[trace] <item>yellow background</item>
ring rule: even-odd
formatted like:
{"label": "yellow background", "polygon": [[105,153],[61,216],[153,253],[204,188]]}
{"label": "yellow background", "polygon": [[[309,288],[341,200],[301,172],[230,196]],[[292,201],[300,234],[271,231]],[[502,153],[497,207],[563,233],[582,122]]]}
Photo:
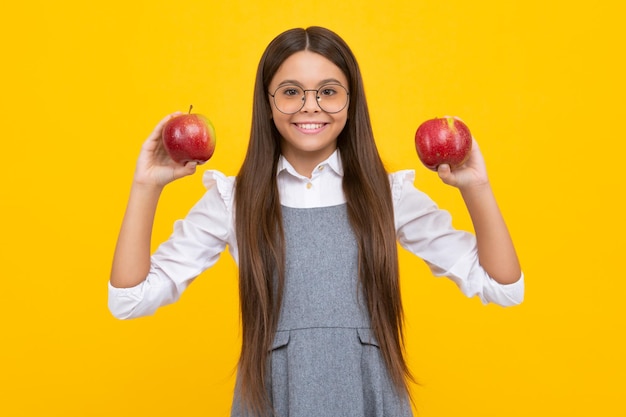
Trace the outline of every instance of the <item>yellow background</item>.
{"label": "yellow background", "polygon": [[624,185],[624,7],[619,2],[414,0],[399,2],[352,0],[304,2],[280,1],[106,1],[13,2],[0,13],[2,80],[0,124],[1,295],[0,416],[222,416],[228,414],[239,340],[236,273],[232,259],[225,255],[215,267],[201,276],[177,304],[161,309],[155,316],[124,322],[113,319],[106,308],[106,287],[113,250],[140,145],[157,121],[168,113],[190,106],[212,119],[219,139],[215,157],[195,175],[168,186],[161,200],[154,233],[154,246],[169,236],[174,219],[182,217],[203,192],[200,172],[209,167],[235,175],[242,160],[249,133],[253,79],[262,50],[275,35],[293,26],[324,25],[338,32],[351,46],[361,64],[378,144],[389,169],[416,168],[416,184],[452,213],[459,228],[471,227],[459,195],[418,163],[412,137],[421,120],[450,113],[464,118],[481,145],[497,196],[511,229],[527,278],[527,296],[522,306],[505,309],[464,298],[448,280],[432,278],[420,260],[402,253],[401,262],[408,334],[408,359],[421,384],[414,388],[418,416],[625,416],[626,370],[624,331]]}

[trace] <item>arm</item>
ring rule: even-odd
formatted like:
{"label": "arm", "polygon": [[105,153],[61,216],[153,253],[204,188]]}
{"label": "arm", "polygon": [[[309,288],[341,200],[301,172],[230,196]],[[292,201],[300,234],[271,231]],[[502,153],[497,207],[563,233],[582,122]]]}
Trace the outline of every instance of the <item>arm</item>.
{"label": "arm", "polygon": [[513,243],[503,217],[498,206],[487,176],[484,160],[476,141],[474,139],[470,159],[460,168],[453,170],[447,165],[441,165],[438,169],[438,173],[443,182],[459,189],[469,212],[475,231],[477,242],[479,262],[488,274],[500,284],[510,284],[516,282],[521,276],[521,269]]}
{"label": "arm", "polygon": [[155,213],[160,195],[165,185],[177,179],[195,173],[196,165],[193,161],[183,166],[170,159],[162,145],[161,132],[165,123],[178,113],[169,115],[159,122],[143,145],[138,159],[127,207],[119,235],[114,255],[110,280],[112,286],[120,288],[127,288],[135,286],[145,280],[150,268],[150,251],[152,229]]}

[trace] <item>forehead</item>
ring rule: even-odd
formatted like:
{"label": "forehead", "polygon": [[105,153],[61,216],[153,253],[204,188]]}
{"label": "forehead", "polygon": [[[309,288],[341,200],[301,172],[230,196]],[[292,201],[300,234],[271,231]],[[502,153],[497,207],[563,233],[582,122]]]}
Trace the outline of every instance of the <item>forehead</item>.
{"label": "forehead", "polygon": [[270,85],[276,86],[282,83],[291,82],[295,82],[305,87],[309,87],[318,86],[328,80],[338,80],[342,85],[347,85],[347,78],[340,68],[328,59],[321,55],[310,51],[301,51],[293,54],[283,62],[274,76]]}

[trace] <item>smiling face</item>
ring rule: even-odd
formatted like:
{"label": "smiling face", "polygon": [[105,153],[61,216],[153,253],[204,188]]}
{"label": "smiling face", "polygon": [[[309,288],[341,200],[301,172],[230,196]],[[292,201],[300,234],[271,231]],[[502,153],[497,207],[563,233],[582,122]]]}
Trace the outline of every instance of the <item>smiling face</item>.
{"label": "smiling face", "polygon": [[[330,156],[337,147],[337,138],[347,123],[348,106],[336,113],[326,113],[318,105],[314,91],[307,91],[304,106],[294,114],[285,114],[278,110],[272,97],[268,95],[272,111],[272,117],[276,127],[281,136],[281,150],[283,155],[294,167],[302,175],[310,176],[313,169],[321,162]],[[335,64],[321,55],[308,51],[301,51],[295,53],[285,60],[277,71],[269,85],[269,91],[272,95],[278,88],[286,85],[299,87],[303,90],[316,90],[327,84],[339,84],[347,88],[348,81],[345,75]]]}

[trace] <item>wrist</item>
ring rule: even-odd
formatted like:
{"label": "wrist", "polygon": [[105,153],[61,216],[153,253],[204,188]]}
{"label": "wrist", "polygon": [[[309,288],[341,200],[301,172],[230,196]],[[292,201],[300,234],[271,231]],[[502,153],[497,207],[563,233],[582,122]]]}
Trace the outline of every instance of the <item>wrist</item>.
{"label": "wrist", "polygon": [[464,198],[476,198],[483,197],[487,195],[491,195],[493,194],[491,186],[489,181],[485,181],[477,184],[469,184],[458,188]]}
{"label": "wrist", "polygon": [[163,190],[164,186],[156,183],[148,183],[140,181],[135,179],[132,184],[131,191],[134,193],[139,193],[145,195],[150,195],[159,196]]}

